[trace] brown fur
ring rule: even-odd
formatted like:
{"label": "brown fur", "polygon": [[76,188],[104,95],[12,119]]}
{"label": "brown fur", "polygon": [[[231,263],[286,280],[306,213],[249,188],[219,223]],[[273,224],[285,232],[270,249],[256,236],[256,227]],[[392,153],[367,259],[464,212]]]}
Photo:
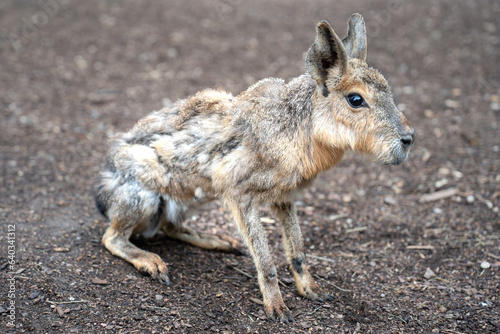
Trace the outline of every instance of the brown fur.
{"label": "brown fur", "polygon": [[[275,210],[282,228],[285,251],[299,294],[310,299],[324,299],[329,296],[314,281],[307,268],[305,250],[294,203],[296,194],[311,183],[318,174],[338,164],[348,149],[366,154],[382,164],[398,164],[406,160],[414,140],[414,133],[405,117],[396,108],[388,84],[380,73],[366,65],[366,41],[364,21],[358,13],[350,19],[348,36],[341,41],[326,21],[318,23],[316,40],[309,50],[306,61],[307,73],[286,84],[283,80],[270,78],[262,80],[237,96],[219,90],[207,89],[175,104],[172,108],[156,111],[139,121],[134,128],[113,140],[105,168],[96,184],[95,192],[98,209],[112,221],[103,238],[103,244],[113,254],[131,263],[138,269],[163,282],[169,282],[167,267],[158,255],[142,250],[130,243],[129,239],[133,234],[153,235],[161,228],[167,235],[203,248],[230,251],[240,247],[234,239],[198,233],[182,224],[189,211],[218,197],[232,213],[241,235],[255,262],[266,315],[286,322],[292,319],[279,291],[277,274],[258,211],[259,205],[268,204]],[[349,100],[350,94],[357,94],[365,100],[361,106]]]}

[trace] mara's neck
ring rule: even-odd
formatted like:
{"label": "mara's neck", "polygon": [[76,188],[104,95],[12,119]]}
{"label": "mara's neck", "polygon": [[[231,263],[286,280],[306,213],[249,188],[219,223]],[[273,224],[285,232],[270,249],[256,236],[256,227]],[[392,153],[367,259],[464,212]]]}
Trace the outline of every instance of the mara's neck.
{"label": "mara's neck", "polygon": [[310,180],[317,176],[318,174],[331,168],[340,162],[347,148],[339,144],[335,137],[336,133],[336,126],[330,104],[326,100],[319,97],[316,83],[309,75],[304,75],[292,80],[289,84],[289,94],[294,97],[288,102],[294,104],[292,109],[297,110],[303,109],[300,114],[307,116],[302,128],[298,132],[298,141],[297,146],[301,147],[300,153],[297,156],[301,178],[305,180]]}

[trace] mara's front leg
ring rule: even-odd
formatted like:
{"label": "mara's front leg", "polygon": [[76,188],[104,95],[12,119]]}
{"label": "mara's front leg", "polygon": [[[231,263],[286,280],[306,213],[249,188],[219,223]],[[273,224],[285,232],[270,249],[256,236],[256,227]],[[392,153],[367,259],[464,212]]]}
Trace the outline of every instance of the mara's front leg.
{"label": "mara's front leg", "polygon": [[317,285],[309,272],[305,263],[304,242],[297,217],[295,205],[291,202],[287,202],[274,205],[283,231],[283,241],[287,259],[292,271],[296,286],[300,295],[312,300],[324,300],[331,297],[326,293]]}
{"label": "mara's front leg", "polygon": [[253,257],[257,270],[260,289],[263,296],[264,310],[268,318],[273,320],[277,319],[284,322],[294,321],[292,317],[291,313],[284,303],[279,287],[276,268],[272,260],[267,238],[260,219],[257,206],[250,202],[244,203],[228,203],[231,207],[234,217],[243,238]]}

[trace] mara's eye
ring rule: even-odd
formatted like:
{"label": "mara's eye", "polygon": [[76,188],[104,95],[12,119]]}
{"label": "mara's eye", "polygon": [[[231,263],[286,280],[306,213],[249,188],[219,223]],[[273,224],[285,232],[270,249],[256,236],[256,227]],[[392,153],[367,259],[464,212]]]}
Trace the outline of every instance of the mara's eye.
{"label": "mara's eye", "polygon": [[346,98],[350,106],[354,108],[359,108],[365,106],[367,106],[362,96],[357,93],[352,93],[348,95],[347,96]]}

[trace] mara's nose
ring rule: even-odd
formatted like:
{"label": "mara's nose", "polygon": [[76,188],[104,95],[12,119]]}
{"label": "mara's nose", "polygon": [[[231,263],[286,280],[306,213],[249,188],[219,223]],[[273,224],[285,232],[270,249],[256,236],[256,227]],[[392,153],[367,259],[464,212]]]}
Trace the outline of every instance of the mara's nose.
{"label": "mara's nose", "polygon": [[409,148],[414,144],[415,140],[415,132],[413,128],[409,128],[411,129],[400,134],[401,138],[401,142],[404,149],[408,149]]}

